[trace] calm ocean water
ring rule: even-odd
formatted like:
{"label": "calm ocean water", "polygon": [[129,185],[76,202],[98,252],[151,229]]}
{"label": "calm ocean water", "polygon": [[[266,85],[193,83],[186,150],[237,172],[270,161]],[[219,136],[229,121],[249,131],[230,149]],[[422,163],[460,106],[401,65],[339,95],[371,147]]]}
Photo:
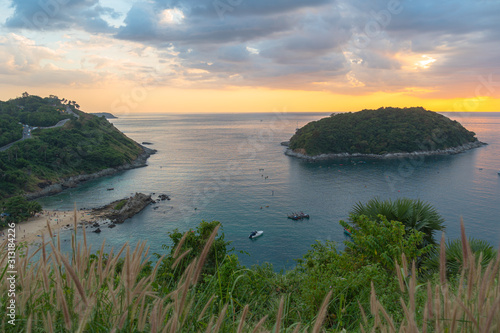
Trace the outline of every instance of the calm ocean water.
{"label": "calm ocean water", "polygon": [[[106,252],[112,247],[119,247],[125,242],[136,243],[145,239],[153,252],[164,253],[160,245],[169,243],[168,232],[176,228],[182,231],[196,227],[201,220],[217,220],[222,222],[226,240],[232,241],[235,250],[249,253],[237,253],[245,265],[270,261],[278,269],[295,265],[293,259],[300,258],[316,240],[330,240],[341,242],[345,239],[338,220],[347,219],[349,210],[359,201],[364,202],[374,197],[385,198],[409,197],[422,199],[434,205],[446,220],[447,238],[458,238],[460,221],[463,216],[468,236],[486,240],[498,247],[500,240],[500,113],[474,113],[446,114],[477,134],[478,138],[490,145],[457,155],[427,157],[417,160],[366,160],[352,159],[312,163],[285,156],[280,142],[288,140],[297,128],[328,115],[324,113],[267,114],[164,115],[128,115],[112,121],[117,128],[138,142],[149,141],[158,152],[149,159],[147,167],[128,171],[110,177],[97,180],[40,201],[46,209],[72,209],[74,201],[78,207],[96,207],[138,192],[169,194],[173,200],[161,202],[156,210],[151,205],[138,215],[113,229],[104,228],[101,234],[87,234],[93,249],[97,249],[106,238]],[[285,216],[292,211],[305,211],[312,217],[304,221],[291,221]],[[251,230],[264,230],[264,235],[256,240],[247,239]],[[67,232],[62,234],[63,239],[71,239]],[[115,191],[107,191],[112,186]]]}

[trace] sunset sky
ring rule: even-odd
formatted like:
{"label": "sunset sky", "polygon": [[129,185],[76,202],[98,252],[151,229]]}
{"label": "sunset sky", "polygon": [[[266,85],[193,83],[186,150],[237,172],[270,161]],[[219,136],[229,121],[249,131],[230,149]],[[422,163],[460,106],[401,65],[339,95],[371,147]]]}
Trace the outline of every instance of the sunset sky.
{"label": "sunset sky", "polygon": [[500,111],[500,1],[490,0],[382,0],[144,0],[0,0],[0,100],[18,97],[25,91],[42,96],[55,95],[77,101],[83,110],[89,112],[111,112],[117,114],[148,112],[208,112],[349,111],[386,106],[422,106],[433,111]]}

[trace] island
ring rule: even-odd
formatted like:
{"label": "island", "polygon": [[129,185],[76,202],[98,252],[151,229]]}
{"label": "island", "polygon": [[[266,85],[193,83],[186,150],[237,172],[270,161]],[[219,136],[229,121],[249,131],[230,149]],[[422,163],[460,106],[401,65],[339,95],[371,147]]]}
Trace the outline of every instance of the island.
{"label": "island", "polygon": [[111,175],[119,171],[145,166],[147,158],[157,151],[141,145],[126,136],[105,118],[86,113],[80,110],[76,102],[52,95],[44,98],[23,93],[22,97],[15,98],[4,102],[0,101],[0,204],[4,207],[8,200],[21,196],[29,200],[56,193],[85,181]]}
{"label": "island", "polygon": [[100,112],[98,113],[91,113],[91,114],[99,117],[103,117],[107,119],[115,119],[119,118],[114,115],[110,113],[104,112]]}
{"label": "island", "polygon": [[281,144],[289,146],[284,153],[290,156],[313,160],[317,160],[348,157],[360,157],[391,158],[404,156],[421,155],[454,154],[470,149],[485,145],[476,138],[474,133],[464,128],[461,124],[438,113],[426,110],[421,107],[399,108],[383,107],[375,110],[364,110],[356,112],[340,113],[333,114],[329,117],[314,121],[297,130],[289,141]]}

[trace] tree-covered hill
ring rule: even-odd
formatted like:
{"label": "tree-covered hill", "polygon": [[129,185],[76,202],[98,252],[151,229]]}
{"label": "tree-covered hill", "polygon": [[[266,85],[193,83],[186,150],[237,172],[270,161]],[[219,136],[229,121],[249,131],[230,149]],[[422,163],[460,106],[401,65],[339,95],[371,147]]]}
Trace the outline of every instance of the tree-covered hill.
{"label": "tree-covered hill", "polygon": [[74,107],[76,103],[62,99],[52,95],[48,97],[44,98],[26,93],[23,93],[22,97],[17,98],[4,102],[0,101],[0,147],[22,138],[22,133],[23,129],[21,123],[35,127],[47,127],[55,125],[61,120],[73,117],[66,112],[66,107],[70,105]]}
{"label": "tree-covered hill", "polygon": [[[28,124],[33,125],[37,124],[52,125],[61,119],[71,117],[71,120],[61,127],[46,129],[36,129],[32,131],[31,138],[17,143],[5,151],[0,152],[0,200],[16,195],[36,191],[70,176],[92,173],[105,169],[122,165],[136,159],[143,150],[140,145],[127,137],[104,118],[95,116],[76,110],[77,106],[75,102],[68,103],[79,118],[58,112],[57,117],[53,117],[54,109],[48,110],[43,99],[37,96],[29,96],[3,103],[5,114],[16,122],[21,119],[31,119],[30,114],[41,114],[36,116],[37,122]],[[25,101],[24,108],[19,108],[13,101]],[[30,104],[34,101],[39,101],[38,109]],[[57,103],[52,103],[57,105],[53,108],[58,109]]]}
{"label": "tree-covered hill", "polygon": [[333,114],[329,117],[316,121],[311,122],[297,131],[290,141],[289,147],[294,151],[311,156],[322,154],[339,154],[343,153],[356,154],[377,154],[381,155],[389,153],[428,151],[451,148],[478,141],[474,133],[464,128],[461,124],[435,112],[428,111],[420,107],[404,108],[396,108],[388,107],[375,110],[364,110],[352,113]]}

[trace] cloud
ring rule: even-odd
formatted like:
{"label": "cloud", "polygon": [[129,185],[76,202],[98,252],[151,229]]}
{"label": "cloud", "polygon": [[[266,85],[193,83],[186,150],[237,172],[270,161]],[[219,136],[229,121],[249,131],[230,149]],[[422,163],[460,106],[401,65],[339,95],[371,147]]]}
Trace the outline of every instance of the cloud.
{"label": "cloud", "polygon": [[[322,90],[358,95],[379,90],[420,94],[431,91],[454,91],[459,83],[478,81],[477,76],[500,72],[498,57],[500,53],[500,1],[446,0],[441,1],[375,0],[138,0],[131,1],[118,0],[121,10],[125,10],[121,23],[115,23],[121,15],[114,9],[104,6],[105,0],[26,0],[12,2],[13,14],[6,20],[5,27],[65,31],[84,30],[93,37],[106,36],[106,43],[135,45],[121,55],[118,51],[111,56],[102,51],[103,45],[94,46],[91,38],[87,41],[70,40],[73,45],[86,54],[82,64],[100,75],[107,71],[132,79],[140,79],[140,73],[154,70],[153,76],[158,76],[155,84],[218,88],[229,86],[261,86],[265,87]],[[5,70],[16,68],[13,64],[23,64],[19,54],[17,62],[2,66]],[[37,20],[44,24],[37,26],[32,22]],[[46,3],[59,4],[51,7]]]}
{"label": "cloud", "polygon": [[11,33],[4,36],[0,36],[0,58],[3,62],[0,62],[0,74],[20,74],[35,71],[41,69],[41,60],[58,60],[62,58],[58,53],[46,47],[36,45],[35,42],[23,36]]}
{"label": "cloud", "polygon": [[109,25],[105,19],[107,17],[116,19],[120,14],[115,11],[112,8],[100,6],[99,0],[24,0],[22,1],[12,1],[13,13],[5,22],[5,27],[13,29],[19,29],[40,30],[44,31],[53,30],[81,29],[93,33],[110,33],[115,30]]}
{"label": "cloud", "polygon": [[0,64],[0,82],[8,82],[12,85],[31,86],[45,86],[53,84],[60,86],[71,85],[84,85],[97,82],[103,77],[99,74],[75,69],[64,69],[57,65],[65,61],[62,50],[53,50],[44,46],[37,45],[35,41],[14,33],[10,33],[4,36],[0,36]]}

